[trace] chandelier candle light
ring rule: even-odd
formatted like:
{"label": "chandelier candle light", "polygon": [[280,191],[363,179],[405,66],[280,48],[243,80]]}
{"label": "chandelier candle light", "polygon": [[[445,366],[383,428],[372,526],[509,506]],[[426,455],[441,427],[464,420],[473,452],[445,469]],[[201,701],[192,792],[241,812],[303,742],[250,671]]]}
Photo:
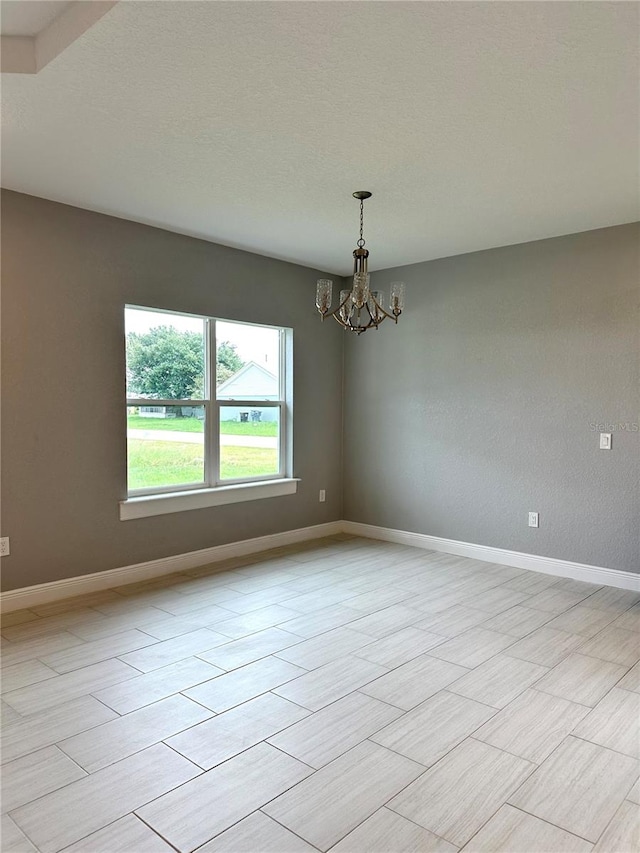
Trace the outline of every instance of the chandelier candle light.
{"label": "chandelier candle light", "polygon": [[333,281],[326,279],[317,280],[316,305],[322,319],[329,315],[345,328],[359,335],[370,328],[377,328],[386,318],[393,319],[396,324],[404,306],[405,286],[404,282],[392,282],[390,286],[389,312],[382,307],[385,300],[384,292],[370,290],[370,277],[368,271],[368,262],[369,252],[365,247],[365,241],[363,237],[363,209],[364,201],[373,195],[370,191],[357,191],[352,195],[360,201],[360,235],[353,253],[354,261],[353,286],[351,290],[340,291],[339,305],[335,310],[331,311]]}

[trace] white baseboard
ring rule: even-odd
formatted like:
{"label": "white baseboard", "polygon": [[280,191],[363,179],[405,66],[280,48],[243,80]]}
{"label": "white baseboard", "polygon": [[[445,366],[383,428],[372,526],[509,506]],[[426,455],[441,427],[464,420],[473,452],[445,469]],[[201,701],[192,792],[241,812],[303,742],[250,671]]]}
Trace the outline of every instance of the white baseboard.
{"label": "white baseboard", "polygon": [[4,592],[0,596],[0,613],[32,607],[74,596],[85,594],[182,571],[235,557],[246,555],[308,540],[344,533],[407,545],[578,580],[640,592],[640,574],[468,543],[422,534],[386,528],[349,521],[335,521],[162,558],[142,563]]}
{"label": "white baseboard", "polygon": [[595,584],[611,586],[640,592],[640,574],[519,552],[487,546],[479,545],[422,534],[386,528],[350,521],[342,521],[342,529],[345,533],[427,549],[509,566],[570,578]]}
{"label": "white baseboard", "polygon": [[263,551],[307,540],[334,535],[342,532],[342,522],[335,521],[208,548],[99,572],[3,592],[0,596],[0,612],[4,613],[40,605],[66,598],[115,587],[201,566],[235,557]]}

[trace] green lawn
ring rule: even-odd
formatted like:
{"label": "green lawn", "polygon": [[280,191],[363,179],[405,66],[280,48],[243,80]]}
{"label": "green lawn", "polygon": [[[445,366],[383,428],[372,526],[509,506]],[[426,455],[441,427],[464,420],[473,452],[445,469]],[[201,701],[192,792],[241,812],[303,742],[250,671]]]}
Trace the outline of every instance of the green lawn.
{"label": "green lawn", "polygon": [[[199,444],[131,439],[128,442],[129,489],[147,488],[156,486],[179,485],[190,483],[202,483],[204,474],[203,451]],[[221,479],[230,479],[272,474],[277,472],[278,462],[276,449],[266,448],[223,446],[221,450]],[[243,423],[237,426],[248,426]]]}
{"label": "green lawn", "polygon": [[278,470],[278,452],[276,448],[235,447],[230,445],[221,446],[220,454],[221,478],[226,479],[276,474]]}
{"label": "green lawn", "polygon": [[220,426],[220,431],[222,434],[235,435],[250,435],[272,437],[278,436],[278,425],[276,421],[266,422],[255,422],[243,423],[232,421],[221,421]]}
{"label": "green lawn", "polygon": [[[169,418],[171,419],[141,417],[137,415],[129,415],[127,419],[128,429],[155,430],[164,430],[188,432],[203,432],[203,421],[196,418]],[[221,434],[238,435],[277,436],[277,422],[251,422],[243,423],[230,420],[221,422],[220,429]]]}
{"label": "green lawn", "polygon": [[128,415],[127,420],[128,429],[153,430],[165,430],[187,432],[203,432],[203,422],[197,418],[193,417],[187,418],[169,418],[171,419],[141,417],[138,415]]}

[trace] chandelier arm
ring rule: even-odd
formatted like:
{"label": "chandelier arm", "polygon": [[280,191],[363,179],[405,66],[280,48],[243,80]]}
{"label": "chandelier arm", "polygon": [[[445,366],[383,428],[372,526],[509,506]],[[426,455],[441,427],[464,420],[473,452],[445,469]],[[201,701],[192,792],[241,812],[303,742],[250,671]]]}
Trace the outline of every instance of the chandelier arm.
{"label": "chandelier arm", "polygon": [[340,312],[351,298],[349,294],[338,306],[335,310],[330,312],[328,311],[322,316],[334,316],[337,321],[346,328],[349,326],[339,316]]}
{"label": "chandelier arm", "polygon": [[333,311],[335,312],[331,312],[328,316],[332,316],[343,328],[348,329],[350,328],[349,324],[342,320],[342,318],[338,315],[337,311]]}
{"label": "chandelier arm", "polygon": [[387,318],[395,320],[394,316],[390,314],[382,309],[383,316],[376,320],[369,313],[370,319],[366,324],[355,324],[350,320],[346,323],[340,316],[337,308],[335,311],[326,313],[322,318],[332,316],[339,324],[339,325],[348,330],[353,331],[359,334],[373,327],[378,328],[381,323]]}
{"label": "chandelier arm", "polygon": [[[349,316],[347,321],[343,320],[340,314],[341,309],[346,305],[350,298],[349,296],[333,311],[328,311],[321,317],[331,317],[345,329],[360,335],[368,329],[377,328],[387,318],[394,320],[396,319],[393,315],[384,310],[375,299],[373,301],[382,314],[380,318],[373,316],[369,307],[366,303],[363,306],[366,310],[370,320],[366,323],[354,323]],[[361,308],[357,315],[363,310]]]}
{"label": "chandelier arm", "polygon": [[349,294],[334,311],[320,312],[322,321],[327,317],[332,316],[343,328],[360,334],[370,328],[374,327],[378,328],[381,323],[386,319],[391,319],[397,324],[401,311],[396,314],[386,311],[372,296],[371,298],[379,313],[374,318],[367,302],[363,306],[369,316],[369,321],[365,324],[352,322],[351,317],[345,322],[340,315],[340,312],[351,298]]}
{"label": "chandelier arm", "polygon": [[398,321],[398,317],[402,314],[402,310],[398,310],[397,313],[389,312],[384,309],[377,301],[372,295],[372,300],[381,313],[383,314],[385,318],[393,319],[396,325]]}
{"label": "chandelier arm", "polygon": [[385,310],[375,298],[371,291],[370,297],[376,309],[376,316],[374,317],[371,312],[368,306],[367,307],[370,315],[376,328],[389,316]]}
{"label": "chandelier arm", "polygon": [[359,322],[357,326],[353,326],[353,330],[360,334],[365,331],[372,327],[376,327],[377,325],[367,305],[365,303],[365,307],[369,316],[369,320],[365,325]]}
{"label": "chandelier arm", "polygon": [[[377,327],[378,324],[375,317],[371,312],[368,302],[364,306],[366,309],[369,316],[370,320],[366,327],[369,328],[371,324]],[[372,301],[376,304],[374,299],[371,297]]]}
{"label": "chandelier arm", "polygon": [[385,318],[393,319],[396,324],[398,319],[398,318],[402,312],[400,312],[396,315],[392,313],[390,313],[380,306],[378,305],[379,308]]}
{"label": "chandelier arm", "polygon": [[365,331],[370,328],[377,327],[378,324],[371,318],[367,324],[366,325],[359,327],[363,330],[361,331]]}

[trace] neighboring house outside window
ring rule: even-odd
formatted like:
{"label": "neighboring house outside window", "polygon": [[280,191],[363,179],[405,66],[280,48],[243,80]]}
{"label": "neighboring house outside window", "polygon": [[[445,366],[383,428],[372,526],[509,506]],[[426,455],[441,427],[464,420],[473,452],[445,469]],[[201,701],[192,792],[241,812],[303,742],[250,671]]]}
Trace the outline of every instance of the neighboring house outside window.
{"label": "neighboring house outside window", "polygon": [[[222,490],[226,494],[233,491],[222,487],[274,481],[291,483],[291,448],[292,402],[287,392],[292,386],[290,373],[292,334],[289,329],[162,311],[135,306],[125,306],[127,385],[127,444],[128,504],[144,496],[177,495],[182,492]],[[231,495],[233,502],[264,495],[245,490]],[[131,506],[120,513],[123,518],[133,517]],[[153,504],[165,513],[167,504]],[[211,503],[229,502],[217,496]]]}
{"label": "neighboring house outside window", "polygon": [[[218,400],[228,400],[241,401],[255,399],[256,395],[265,400],[277,401],[279,397],[278,377],[268,370],[251,360],[225,381],[218,385],[217,390]],[[241,410],[224,406],[221,410],[221,420],[238,420],[242,422],[253,421],[266,421],[273,422],[277,420],[279,410],[273,409],[264,411],[247,409]]]}
{"label": "neighboring house outside window", "polygon": [[161,418],[167,418],[167,407],[161,406],[139,406],[139,413],[140,417]]}

